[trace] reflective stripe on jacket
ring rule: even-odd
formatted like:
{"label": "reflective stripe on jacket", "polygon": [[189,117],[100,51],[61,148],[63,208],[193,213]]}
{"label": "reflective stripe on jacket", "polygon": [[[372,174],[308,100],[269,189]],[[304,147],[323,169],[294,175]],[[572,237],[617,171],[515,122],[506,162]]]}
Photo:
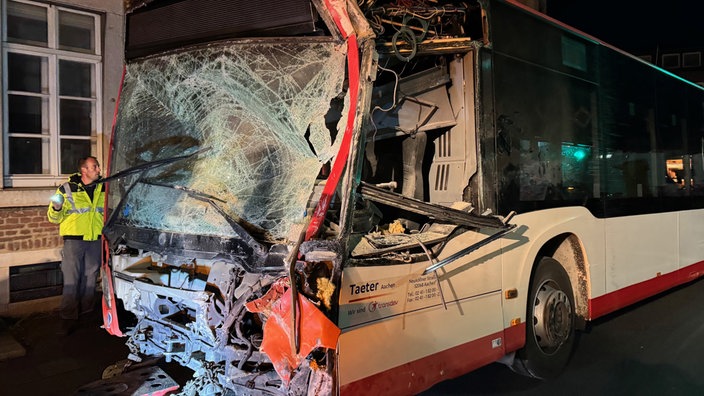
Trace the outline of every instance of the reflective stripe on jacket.
{"label": "reflective stripe on jacket", "polygon": [[93,197],[92,202],[85,190],[82,182],[80,174],[75,174],[70,177],[68,181],[62,185],[57,189],[57,193],[64,195],[64,202],[62,208],[58,211],[54,210],[52,204],[49,204],[47,215],[49,222],[56,224],[60,224],[60,236],[83,236],[83,240],[90,241],[98,239],[102,231],[104,219],[103,220],[104,202],[105,196],[102,183],[97,184],[93,193]]}

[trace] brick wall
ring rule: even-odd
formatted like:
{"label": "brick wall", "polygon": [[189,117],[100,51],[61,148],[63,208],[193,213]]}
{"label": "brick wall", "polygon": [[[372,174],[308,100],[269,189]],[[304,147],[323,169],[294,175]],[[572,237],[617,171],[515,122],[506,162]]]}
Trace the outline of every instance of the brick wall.
{"label": "brick wall", "polygon": [[59,226],[49,222],[46,215],[48,206],[41,206],[39,207],[7,208],[0,208],[0,254],[15,251],[54,248],[63,246],[63,241],[59,234]]}

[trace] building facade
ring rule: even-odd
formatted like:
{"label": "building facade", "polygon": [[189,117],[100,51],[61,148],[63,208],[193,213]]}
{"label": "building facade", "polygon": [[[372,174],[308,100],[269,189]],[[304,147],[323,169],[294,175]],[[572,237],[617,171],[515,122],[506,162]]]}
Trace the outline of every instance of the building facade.
{"label": "building facade", "polygon": [[658,46],[652,52],[639,55],[640,58],[657,65],[683,78],[702,86],[704,86],[704,65],[702,57],[703,51],[701,47],[685,47],[673,46],[663,47]]}
{"label": "building facade", "polygon": [[96,156],[104,165],[123,66],[124,13],[122,0],[65,0],[51,1],[1,0],[2,60],[0,65],[2,93],[0,98],[2,131],[0,168],[3,182],[0,188],[0,315],[19,315],[30,312],[57,308],[61,289],[60,259],[63,242],[58,233],[58,226],[47,222],[46,213],[50,197],[69,174],[76,172],[78,159],[88,155]]}

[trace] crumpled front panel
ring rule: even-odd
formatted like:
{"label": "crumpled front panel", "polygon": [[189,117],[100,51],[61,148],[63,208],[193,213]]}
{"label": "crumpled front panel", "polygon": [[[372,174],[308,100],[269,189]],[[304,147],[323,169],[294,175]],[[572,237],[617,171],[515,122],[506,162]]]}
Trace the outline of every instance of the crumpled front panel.
{"label": "crumpled front panel", "polygon": [[[201,197],[211,197],[230,217],[243,219],[276,239],[286,237],[292,225],[302,220],[310,193],[319,170],[336,152],[324,119],[333,98],[340,94],[345,74],[345,46],[326,39],[312,38],[303,42],[292,43],[258,41],[234,42],[151,58],[128,66],[123,90],[116,137],[112,173],[146,162],[187,154],[207,147],[208,152],[147,171],[141,180],[162,186],[138,185],[127,196],[121,214],[130,225],[193,234],[232,236],[232,231],[223,219],[211,220],[210,216],[219,216],[210,204],[183,191],[197,192]],[[139,175],[115,181],[119,188],[111,188],[112,194],[123,194]],[[113,208],[119,196],[111,199]]]}

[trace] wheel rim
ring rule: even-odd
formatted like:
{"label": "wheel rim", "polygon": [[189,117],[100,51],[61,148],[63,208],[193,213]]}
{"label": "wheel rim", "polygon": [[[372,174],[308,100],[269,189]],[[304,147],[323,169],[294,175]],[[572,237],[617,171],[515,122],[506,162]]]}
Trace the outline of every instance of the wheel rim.
{"label": "wheel rim", "polygon": [[572,329],[572,310],[569,298],[559,287],[553,280],[548,280],[541,284],[535,297],[533,308],[533,326],[536,343],[544,353],[551,354],[558,350],[562,344],[564,344],[570,336]]}

